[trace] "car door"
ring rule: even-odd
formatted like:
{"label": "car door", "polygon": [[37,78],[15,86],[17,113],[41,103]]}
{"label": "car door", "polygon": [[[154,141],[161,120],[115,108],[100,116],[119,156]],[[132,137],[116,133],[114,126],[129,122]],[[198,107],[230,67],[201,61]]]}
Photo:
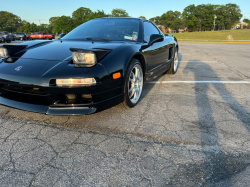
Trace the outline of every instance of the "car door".
{"label": "car door", "polygon": [[39,32],[39,39],[42,39],[43,37],[43,32]]}
{"label": "car door", "polygon": [[31,34],[31,38],[35,39],[36,38],[36,34],[38,33],[34,32],[35,33]]}
{"label": "car door", "polygon": [[[153,43],[152,45],[143,50],[144,55],[147,66],[147,71],[150,75],[150,77],[155,76],[162,70],[162,66],[167,62],[168,58],[168,46],[166,42],[165,41]],[[149,43],[150,37],[153,34],[162,34],[155,25],[148,21],[145,21],[144,24],[144,43]]]}

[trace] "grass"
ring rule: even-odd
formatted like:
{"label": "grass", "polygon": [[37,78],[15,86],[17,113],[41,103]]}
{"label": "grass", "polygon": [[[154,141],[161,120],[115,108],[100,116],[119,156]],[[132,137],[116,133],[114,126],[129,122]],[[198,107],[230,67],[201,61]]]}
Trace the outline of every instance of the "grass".
{"label": "grass", "polygon": [[178,33],[173,33],[173,35],[175,35],[177,39],[181,40],[182,39],[189,40],[187,39],[207,40],[227,40],[227,36],[230,35],[233,37],[233,40],[250,40],[250,29],[242,29],[238,30],[232,30],[214,31],[210,31],[196,32]]}

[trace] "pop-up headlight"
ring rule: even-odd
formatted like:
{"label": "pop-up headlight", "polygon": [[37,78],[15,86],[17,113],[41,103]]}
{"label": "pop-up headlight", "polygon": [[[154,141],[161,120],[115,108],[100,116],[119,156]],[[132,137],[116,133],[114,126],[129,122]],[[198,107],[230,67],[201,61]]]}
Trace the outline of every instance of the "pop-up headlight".
{"label": "pop-up headlight", "polygon": [[84,67],[90,67],[94,66],[97,62],[96,56],[95,53],[88,51],[89,52],[73,51],[72,54],[73,63],[77,66]]}
{"label": "pop-up headlight", "polygon": [[2,47],[0,47],[0,59],[7,59],[9,57],[8,54],[8,50],[6,48]]}

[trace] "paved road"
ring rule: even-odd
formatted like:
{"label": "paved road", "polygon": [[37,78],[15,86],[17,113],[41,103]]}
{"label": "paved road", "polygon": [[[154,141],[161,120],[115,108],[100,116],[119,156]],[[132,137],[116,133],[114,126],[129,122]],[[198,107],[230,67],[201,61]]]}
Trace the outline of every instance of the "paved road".
{"label": "paved road", "polygon": [[48,116],[0,106],[0,186],[144,186],[249,186],[250,160],[250,68],[250,44],[214,44],[192,43],[180,43],[179,68],[176,75],[164,75],[155,81],[144,86],[142,98],[139,104],[133,109],[126,110],[117,106],[96,114],[84,116]]}

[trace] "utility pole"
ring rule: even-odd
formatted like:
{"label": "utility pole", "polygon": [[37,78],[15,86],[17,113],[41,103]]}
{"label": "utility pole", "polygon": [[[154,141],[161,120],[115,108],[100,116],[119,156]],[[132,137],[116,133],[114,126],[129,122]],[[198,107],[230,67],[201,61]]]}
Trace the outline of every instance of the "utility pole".
{"label": "utility pole", "polygon": [[214,14],[214,26],[213,31],[215,31],[215,21],[217,18],[216,14],[215,16]]}

